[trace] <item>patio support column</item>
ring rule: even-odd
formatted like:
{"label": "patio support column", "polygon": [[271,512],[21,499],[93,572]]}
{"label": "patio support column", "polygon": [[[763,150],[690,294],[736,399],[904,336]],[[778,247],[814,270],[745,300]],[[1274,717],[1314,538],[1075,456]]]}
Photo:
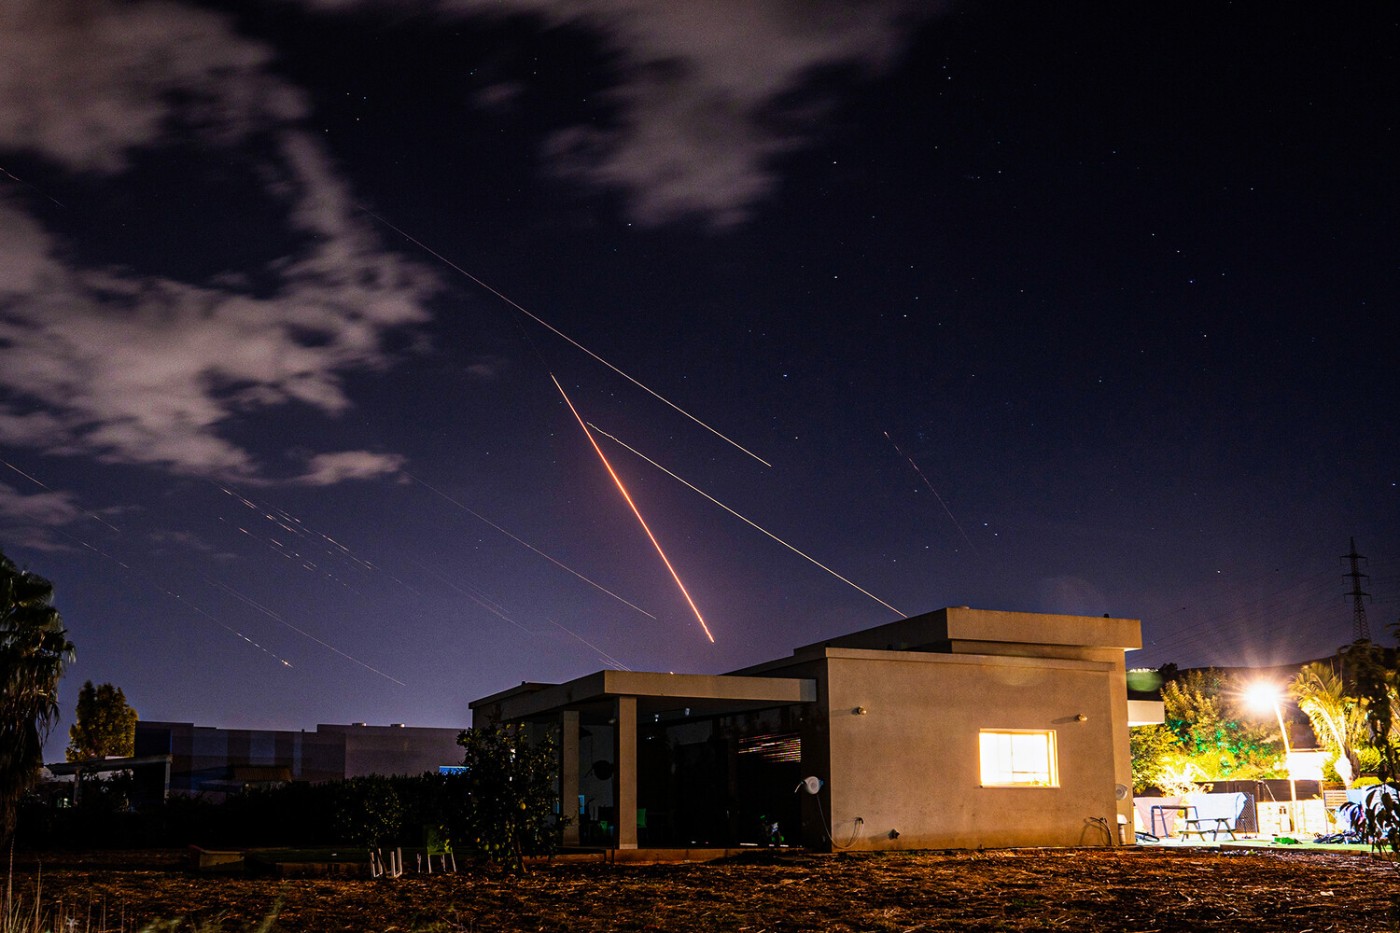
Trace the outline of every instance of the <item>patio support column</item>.
{"label": "patio support column", "polygon": [[636,696],[618,696],[615,701],[616,715],[615,796],[618,833],[617,849],[636,849],[638,844],[637,815],[637,702]]}
{"label": "patio support column", "polygon": [[580,713],[576,710],[565,710],[561,712],[562,730],[560,745],[561,760],[560,779],[560,806],[561,816],[569,821],[563,827],[562,844],[566,846],[577,846],[580,842],[580,818],[578,803],[580,778],[579,735]]}

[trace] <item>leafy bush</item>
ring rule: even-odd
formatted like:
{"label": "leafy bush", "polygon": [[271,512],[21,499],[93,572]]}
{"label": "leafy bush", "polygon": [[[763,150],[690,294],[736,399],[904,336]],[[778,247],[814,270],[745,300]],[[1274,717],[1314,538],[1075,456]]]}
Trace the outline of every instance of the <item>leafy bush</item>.
{"label": "leafy bush", "polygon": [[553,853],[557,843],[557,832],[565,820],[556,816],[557,757],[553,740],[547,736],[538,741],[531,741],[525,724],[507,724],[466,730],[457,739],[465,750],[465,789],[472,803],[466,822],[466,842],[489,860],[510,865],[518,872],[524,872],[523,856]]}

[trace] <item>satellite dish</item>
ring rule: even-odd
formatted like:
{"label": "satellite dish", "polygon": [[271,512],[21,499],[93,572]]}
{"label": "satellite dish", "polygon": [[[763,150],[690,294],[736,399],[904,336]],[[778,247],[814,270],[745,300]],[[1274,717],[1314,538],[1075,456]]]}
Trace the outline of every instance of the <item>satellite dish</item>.
{"label": "satellite dish", "polygon": [[591,772],[597,779],[605,781],[611,779],[614,773],[614,766],[610,761],[604,760],[599,760],[594,762],[591,768]]}
{"label": "satellite dish", "polygon": [[1126,785],[1120,784],[1116,784],[1114,789],[1115,799],[1121,801],[1128,798],[1130,790]]}
{"label": "satellite dish", "polygon": [[811,795],[816,795],[820,790],[823,785],[823,781],[819,777],[813,776],[806,777],[796,788],[794,792],[800,792],[804,791]]}

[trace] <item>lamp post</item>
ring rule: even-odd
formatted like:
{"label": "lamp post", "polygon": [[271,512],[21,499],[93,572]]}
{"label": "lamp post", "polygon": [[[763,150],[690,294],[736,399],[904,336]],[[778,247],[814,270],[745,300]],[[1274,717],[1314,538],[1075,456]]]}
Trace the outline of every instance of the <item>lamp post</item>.
{"label": "lamp post", "polygon": [[1289,808],[1290,828],[1292,832],[1298,832],[1296,783],[1292,773],[1291,760],[1291,746],[1289,740],[1287,726],[1282,715],[1281,703],[1284,694],[1282,688],[1273,683],[1257,682],[1249,687],[1246,694],[1251,706],[1260,709],[1272,708],[1279,724],[1285,751],[1285,762],[1290,788],[1290,804]]}

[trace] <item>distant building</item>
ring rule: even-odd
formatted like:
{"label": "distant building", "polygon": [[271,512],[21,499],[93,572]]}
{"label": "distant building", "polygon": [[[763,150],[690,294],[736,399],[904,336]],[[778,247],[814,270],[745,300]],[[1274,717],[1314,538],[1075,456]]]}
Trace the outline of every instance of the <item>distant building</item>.
{"label": "distant building", "polygon": [[228,793],[252,785],[297,781],[320,782],[370,775],[415,775],[461,764],[463,753],[456,741],[460,729],[386,726],[320,724],[314,731],[230,730],[177,722],[141,721],[136,727],[135,756],[170,756],[168,790],[177,793]]}
{"label": "distant building", "polygon": [[564,830],[566,842],[629,848],[718,848],[786,842],[827,849],[896,849],[1107,844],[1133,840],[1129,725],[1161,721],[1161,702],[1129,702],[1124,653],[1142,645],[1138,620],[948,608],[807,646],[784,658],[725,675],[667,674],[606,670],[562,684],[527,683],[471,703],[475,725],[520,720],[559,735],[562,753],[560,791],[573,820]]}

